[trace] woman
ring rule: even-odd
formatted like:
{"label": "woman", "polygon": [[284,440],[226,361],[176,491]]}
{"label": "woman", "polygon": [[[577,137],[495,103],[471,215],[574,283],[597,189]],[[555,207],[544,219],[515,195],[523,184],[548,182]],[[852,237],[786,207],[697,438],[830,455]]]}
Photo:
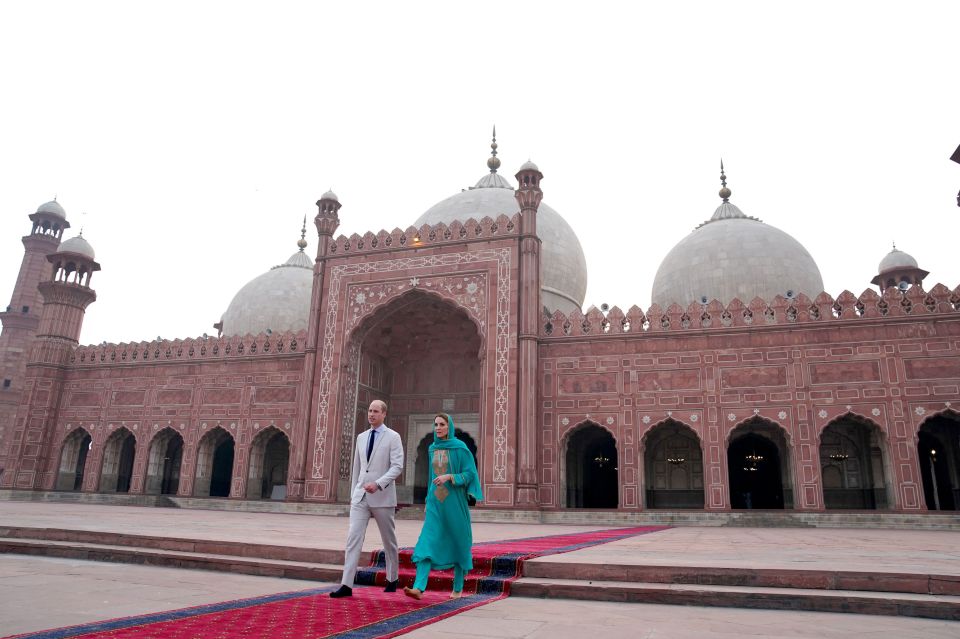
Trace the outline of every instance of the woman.
{"label": "woman", "polygon": [[434,442],[429,448],[430,471],[424,524],[411,559],[417,565],[416,577],[413,587],[404,588],[404,594],[419,600],[427,587],[430,569],[454,569],[454,581],[451,598],[462,597],[465,576],[473,567],[471,551],[472,545],[472,533],[467,495],[479,501],[482,497],[478,474],[473,456],[465,444],[455,436],[454,420],[447,414],[441,413],[435,416]]}

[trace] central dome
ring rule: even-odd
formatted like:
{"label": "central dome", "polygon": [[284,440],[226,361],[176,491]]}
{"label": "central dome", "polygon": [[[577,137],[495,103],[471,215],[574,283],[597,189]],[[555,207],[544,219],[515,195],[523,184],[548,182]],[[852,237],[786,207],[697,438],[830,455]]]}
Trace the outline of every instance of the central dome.
{"label": "central dome", "polygon": [[706,303],[715,299],[725,305],[735,298],[747,303],[758,297],[769,302],[778,295],[790,298],[802,293],[813,299],[824,290],[819,268],[807,250],[790,235],[755,218],[747,216],[728,200],[730,193],[724,184],[720,194],[724,200],[712,217],[679,242],[665,257],[656,274],[652,292],[652,302],[665,309],[674,302],[685,308],[692,303]]}
{"label": "central dome", "polygon": [[313,282],[313,262],[301,249],[295,253],[283,264],[277,266],[250,281],[237,292],[222,317],[218,327],[223,335],[254,335],[269,331],[274,332],[298,331],[307,329]]}
{"label": "central dome", "polygon": [[[541,240],[541,304],[549,314],[557,310],[569,313],[575,309],[581,310],[585,296],[587,280],[586,262],[581,245],[574,231],[558,212],[545,203],[540,203],[537,216],[537,234]],[[416,220],[414,226],[418,228],[424,225],[449,224],[455,221],[466,222],[470,217],[478,221],[485,217],[495,218],[501,214],[511,217],[519,212],[519,206],[514,195],[514,188],[509,181],[495,171],[499,164],[493,142],[494,153],[488,164],[490,171],[473,186],[434,205]]]}

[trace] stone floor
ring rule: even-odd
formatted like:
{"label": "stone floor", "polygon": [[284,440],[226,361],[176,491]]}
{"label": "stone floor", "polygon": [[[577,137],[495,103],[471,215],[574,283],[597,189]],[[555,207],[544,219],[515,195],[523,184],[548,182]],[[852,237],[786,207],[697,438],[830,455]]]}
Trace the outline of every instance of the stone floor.
{"label": "stone floor", "polygon": [[[960,623],[921,619],[856,615],[513,598],[484,606],[410,633],[408,637],[521,637],[558,639],[602,634],[605,639],[619,637],[960,637]],[[552,561],[640,563],[670,565],[861,569],[960,575],[960,532],[847,529],[807,529],[691,528],[673,529],[552,557]],[[0,636],[271,593],[319,587],[320,583],[220,573],[0,554]],[[249,513],[0,501],[0,525],[108,531],[187,538],[216,539],[320,548],[341,548],[347,529],[347,518],[307,515]],[[537,536],[594,529],[598,527],[515,524],[474,524],[475,541]],[[400,544],[414,545],[421,522],[397,521]],[[380,546],[374,525],[369,528],[365,549]]]}

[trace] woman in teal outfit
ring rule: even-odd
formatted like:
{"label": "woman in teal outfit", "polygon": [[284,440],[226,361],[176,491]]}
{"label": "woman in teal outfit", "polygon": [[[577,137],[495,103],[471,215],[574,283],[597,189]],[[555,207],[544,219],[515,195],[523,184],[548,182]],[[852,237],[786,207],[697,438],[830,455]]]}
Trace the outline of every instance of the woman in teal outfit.
{"label": "woman in teal outfit", "polygon": [[411,559],[417,566],[416,577],[413,587],[404,588],[404,594],[419,600],[427,587],[430,569],[454,569],[454,582],[451,598],[460,598],[466,574],[473,568],[472,555],[472,531],[467,495],[479,500],[482,496],[476,465],[472,454],[465,444],[455,436],[454,420],[448,414],[440,413],[435,416],[434,443],[429,447],[430,477],[426,501],[426,511],[424,524]]}

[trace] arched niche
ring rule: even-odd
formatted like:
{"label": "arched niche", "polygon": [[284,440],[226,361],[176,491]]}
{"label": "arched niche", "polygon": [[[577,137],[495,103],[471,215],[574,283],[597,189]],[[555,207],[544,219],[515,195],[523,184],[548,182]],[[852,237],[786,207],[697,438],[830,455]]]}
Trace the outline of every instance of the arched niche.
{"label": "arched niche", "polygon": [[646,508],[685,509],[703,509],[705,503],[702,448],[699,438],[692,428],[672,419],[668,419],[652,428],[643,438],[644,474],[644,499]]}
{"label": "arched niche", "polygon": [[218,426],[211,430],[202,437],[198,446],[196,471],[193,496],[198,497],[230,497],[235,451],[234,438],[224,429]]}
{"label": "arched niche", "polygon": [[619,488],[618,453],[614,436],[607,430],[592,422],[585,422],[569,432],[564,440],[562,459],[561,478],[564,484],[561,495],[567,508],[617,508],[619,504]]}
{"label": "arched niche", "polygon": [[759,417],[755,417],[741,424],[731,431],[728,441],[727,454],[730,500],[731,507],[735,509],[776,509],[793,508],[793,484],[790,466],[790,450],[784,431],[779,425]]}
{"label": "arched niche", "polygon": [[248,499],[268,499],[283,500],[286,496],[286,487],[289,468],[290,442],[286,434],[274,426],[270,426],[256,436],[251,445],[246,495]]}
{"label": "arched niche", "polygon": [[56,486],[56,490],[77,491],[82,489],[87,457],[92,444],[92,437],[83,427],[72,430],[64,439],[61,449]]}
{"label": "arched niche", "polygon": [[819,451],[824,505],[826,509],[865,510],[886,509],[890,507],[892,490],[888,469],[889,459],[884,435],[876,424],[857,415],[847,414],[830,422],[821,432]]}
{"label": "arched niche", "polygon": [[183,438],[178,432],[171,428],[164,428],[157,433],[151,441],[149,448],[145,493],[151,494],[177,495],[179,488],[179,483],[183,458]]}
{"label": "arched niche", "polygon": [[946,411],[926,419],[918,431],[917,450],[926,506],[931,511],[939,510],[952,511],[960,510],[960,415],[953,411]]}
{"label": "arched niche", "polygon": [[121,427],[109,436],[104,446],[103,462],[100,479],[99,492],[128,493],[131,485],[136,449],[136,439],[132,432],[125,427]]}

